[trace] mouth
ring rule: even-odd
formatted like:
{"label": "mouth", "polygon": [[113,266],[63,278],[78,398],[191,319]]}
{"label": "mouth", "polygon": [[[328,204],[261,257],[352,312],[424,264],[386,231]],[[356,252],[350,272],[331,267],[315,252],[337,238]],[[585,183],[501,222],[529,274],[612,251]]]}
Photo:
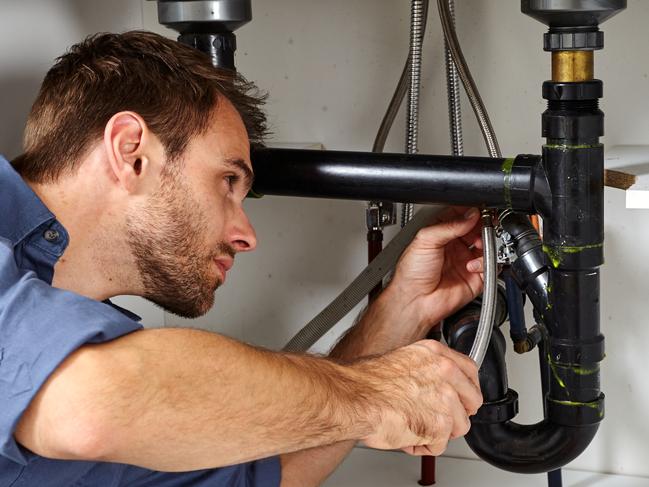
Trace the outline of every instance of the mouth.
{"label": "mouth", "polygon": [[227,272],[232,268],[233,264],[233,259],[229,258],[217,258],[213,259],[213,260],[219,270],[221,274],[221,282],[224,283],[226,278]]}

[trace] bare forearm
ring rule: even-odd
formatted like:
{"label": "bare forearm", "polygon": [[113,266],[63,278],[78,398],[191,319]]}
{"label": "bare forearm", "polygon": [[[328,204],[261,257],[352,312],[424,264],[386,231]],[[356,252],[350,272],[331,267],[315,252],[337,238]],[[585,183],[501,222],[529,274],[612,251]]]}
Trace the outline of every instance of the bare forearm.
{"label": "bare forearm", "polygon": [[[413,327],[400,327],[401,323],[390,308],[390,294],[385,292],[374,303],[365,310],[358,321],[331,351],[330,357],[345,362],[372,355],[378,355],[420,339],[425,332],[416,327],[418,331],[412,332]],[[344,441],[335,444],[286,454],[281,456],[282,470],[282,487],[318,487],[336,468],[352,450],[357,441]],[[402,315],[401,320],[408,319]]]}
{"label": "bare forearm", "polygon": [[[327,360],[304,356],[291,356],[259,350],[215,334],[200,331],[167,329],[138,332],[106,344],[88,347],[94,370],[79,371],[78,378],[68,374],[65,385],[57,382],[56,377],[47,385],[46,398],[50,406],[71,413],[82,408],[92,408],[94,417],[101,426],[93,433],[111,440],[95,452],[102,460],[133,464],[164,471],[186,470],[221,466],[365,436],[372,428],[356,403],[355,396],[360,393],[349,368]],[[71,381],[77,381],[76,388],[84,387],[83,393],[76,394],[67,387]],[[81,397],[83,406],[71,402]],[[67,372],[75,368],[70,363]]]}
{"label": "bare forearm", "polygon": [[363,313],[358,321],[331,351],[330,357],[346,361],[354,360],[365,356],[382,354],[414,342],[424,337],[428,328],[426,323],[413,311],[415,307],[395,299],[396,292],[388,287]]}

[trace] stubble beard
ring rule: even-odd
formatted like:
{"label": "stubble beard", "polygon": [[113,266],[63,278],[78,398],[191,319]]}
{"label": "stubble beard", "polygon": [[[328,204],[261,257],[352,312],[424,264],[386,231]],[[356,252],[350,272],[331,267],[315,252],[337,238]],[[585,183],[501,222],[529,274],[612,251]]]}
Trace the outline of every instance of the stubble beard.
{"label": "stubble beard", "polygon": [[215,267],[214,258],[225,255],[234,257],[234,249],[224,242],[218,243],[215,249],[206,249],[201,229],[207,228],[205,215],[177,175],[165,177],[160,188],[149,200],[146,205],[127,216],[127,238],[139,272],[144,290],[142,295],[165,310],[184,318],[194,318],[204,315],[214,305],[214,293],[221,284],[221,279],[213,273]]}

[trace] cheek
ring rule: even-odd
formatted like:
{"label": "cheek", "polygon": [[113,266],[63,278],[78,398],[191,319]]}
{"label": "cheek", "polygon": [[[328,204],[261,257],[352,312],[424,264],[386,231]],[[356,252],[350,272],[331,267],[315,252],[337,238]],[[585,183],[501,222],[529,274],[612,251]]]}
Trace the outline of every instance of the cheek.
{"label": "cheek", "polygon": [[230,196],[213,198],[208,207],[202,209],[202,213],[207,218],[204,218],[205,226],[204,230],[208,236],[211,245],[221,242],[227,241],[227,231],[228,227],[235,215],[236,205]]}

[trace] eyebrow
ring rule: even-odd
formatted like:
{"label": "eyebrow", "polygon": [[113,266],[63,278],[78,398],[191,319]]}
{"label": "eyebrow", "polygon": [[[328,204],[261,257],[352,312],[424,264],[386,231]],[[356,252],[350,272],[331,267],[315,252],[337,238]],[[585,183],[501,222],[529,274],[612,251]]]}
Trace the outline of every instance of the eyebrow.
{"label": "eyebrow", "polygon": [[225,160],[225,164],[232,169],[239,169],[243,173],[244,181],[246,185],[248,190],[252,187],[254,180],[254,174],[250,167],[240,158],[230,158]]}

